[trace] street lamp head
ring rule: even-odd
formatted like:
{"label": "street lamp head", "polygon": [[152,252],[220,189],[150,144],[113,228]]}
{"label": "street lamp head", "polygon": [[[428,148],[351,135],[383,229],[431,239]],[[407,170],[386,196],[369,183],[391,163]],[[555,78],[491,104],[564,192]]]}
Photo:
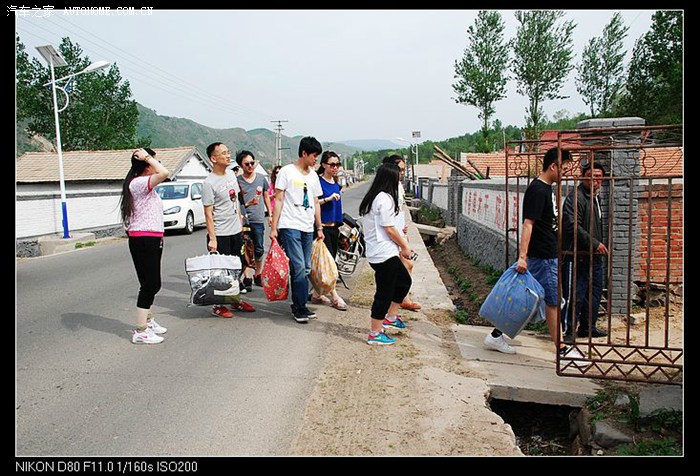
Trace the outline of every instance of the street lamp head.
{"label": "street lamp head", "polygon": [[112,64],[110,62],[102,60],[101,61],[97,61],[92,63],[87,67],[83,70],[82,69],[81,73],[86,73],[94,71],[103,69],[108,67]]}

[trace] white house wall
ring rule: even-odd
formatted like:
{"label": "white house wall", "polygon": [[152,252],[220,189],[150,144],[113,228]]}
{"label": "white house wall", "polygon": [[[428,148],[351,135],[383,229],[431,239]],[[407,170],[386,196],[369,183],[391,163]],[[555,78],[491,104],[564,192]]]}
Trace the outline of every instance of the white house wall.
{"label": "white house wall", "polygon": [[181,171],[178,173],[177,178],[182,180],[189,179],[196,179],[200,178],[203,179],[207,177],[209,173],[200,160],[199,160],[193,155],[188,161]]}
{"label": "white house wall", "polygon": [[[75,185],[67,184],[67,211],[69,228],[70,232],[88,229],[115,226],[120,224],[119,203],[121,192],[121,184],[116,183],[110,186],[101,184],[98,189],[94,185]],[[53,234],[63,232],[61,202],[60,193],[56,183],[52,190],[45,185],[18,185],[15,208],[16,226],[16,238],[20,239]]]}

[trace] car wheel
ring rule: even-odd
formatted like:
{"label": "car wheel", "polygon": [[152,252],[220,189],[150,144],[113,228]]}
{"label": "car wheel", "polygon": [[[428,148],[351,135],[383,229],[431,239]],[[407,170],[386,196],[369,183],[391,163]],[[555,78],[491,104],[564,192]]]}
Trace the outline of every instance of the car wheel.
{"label": "car wheel", "polygon": [[186,221],[184,230],[186,234],[192,234],[194,230],[194,219],[192,211],[188,212],[188,213],[186,217]]}

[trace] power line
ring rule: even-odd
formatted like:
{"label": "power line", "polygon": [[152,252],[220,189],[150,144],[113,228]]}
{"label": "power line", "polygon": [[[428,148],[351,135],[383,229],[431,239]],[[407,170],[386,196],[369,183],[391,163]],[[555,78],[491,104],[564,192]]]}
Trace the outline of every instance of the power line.
{"label": "power line", "polygon": [[[193,101],[202,102],[218,110],[230,113],[232,108],[242,115],[245,109],[267,117],[271,116],[261,112],[245,108],[226,99],[204,91],[159,67],[145,63],[141,60],[120,48],[114,47],[137,59],[131,60],[116,52],[111,48],[106,48],[79,34],[54,22],[50,22],[56,27],[66,30],[68,34],[72,34],[96,46],[101,50],[107,50],[112,55],[128,64],[136,64],[137,69],[132,69],[121,62],[121,70],[135,72],[134,79],[125,78],[132,82],[141,83],[176,95],[180,98],[186,98]],[[51,43],[52,41],[23,28],[17,28],[23,32]],[[157,69],[165,73],[165,78],[154,75],[150,70]],[[61,38],[61,34],[44,27],[44,31]],[[95,53],[95,49],[86,49],[87,53]],[[93,36],[93,34],[76,25],[75,26]],[[150,82],[143,77],[151,79],[157,83]],[[186,89],[179,85],[175,81],[185,85]],[[104,41],[97,37],[99,41]],[[72,25],[72,23],[64,20]]]}
{"label": "power line", "polygon": [[156,69],[164,73],[169,78],[183,85],[188,88],[193,88],[205,96],[209,96],[215,100],[225,102],[233,107],[241,110],[241,112],[251,112],[262,115],[268,118],[272,116],[263,112],[248,108],[244,106],[231,101],[227,98],[202,90],[196,85],[181,79],[176,75],[153,64],[146,64],[140,58],[121,48],[115,45],[111,45],[96,35],[73,23],[66,18],[61,17],[60,19],[94,37],[100,41],[109,45],[109,48],[105,47],[109,51],[113,48],[135,59],[136,62],[141,63],[150,69]]}

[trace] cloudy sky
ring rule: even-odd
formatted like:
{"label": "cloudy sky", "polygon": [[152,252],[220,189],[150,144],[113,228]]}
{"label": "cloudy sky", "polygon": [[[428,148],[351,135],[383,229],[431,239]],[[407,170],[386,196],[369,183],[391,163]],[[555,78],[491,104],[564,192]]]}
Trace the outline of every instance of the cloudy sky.
{"label": "cloudy sky", "polygon": [[[466,31],[476,18],[477,10],[195,10],[137,11],[127,12],[112,10],[107,14],[67,14],[63,11],[40,12],[16,17],[16,30],[29,53],[39,58],[35,46],[58,43],[66,35],[79,44],[91,60],[116,61],[123,77],[129,81],[134,99],[162,115],[184,117],[214,128],[273,128],[273,120],[284,120],[284,135],[313,135],[323,141],[409,138],[412,131],[420,130],[423,139],[440,140],[479,130],[478,110],[453,102],[454,61],[462,56],[467,43]],[[580,62],[580,52],[591,37],[600,35],[615,11],[609,10],[567,10],[565,18],[578,24],[574,32],[575,63]],[[496,117],[505,124],[523,126],[527,99],[516,92],[515,81],[508,82],[508,97],[496,104]],[[653,10],[622,10],[623,21],[630,29],[624,44],[628,51],[624,64],[629,61],[635,40],[649,30]],[[544,102],[545,113],[551,118],[556,111],[565,110],[572,114],[589,110],[576,93],[573,70],[562,92],[570,98]],[[506,24],[506,38],[514,38],[517,26],[513,10],[501,10]]]}

